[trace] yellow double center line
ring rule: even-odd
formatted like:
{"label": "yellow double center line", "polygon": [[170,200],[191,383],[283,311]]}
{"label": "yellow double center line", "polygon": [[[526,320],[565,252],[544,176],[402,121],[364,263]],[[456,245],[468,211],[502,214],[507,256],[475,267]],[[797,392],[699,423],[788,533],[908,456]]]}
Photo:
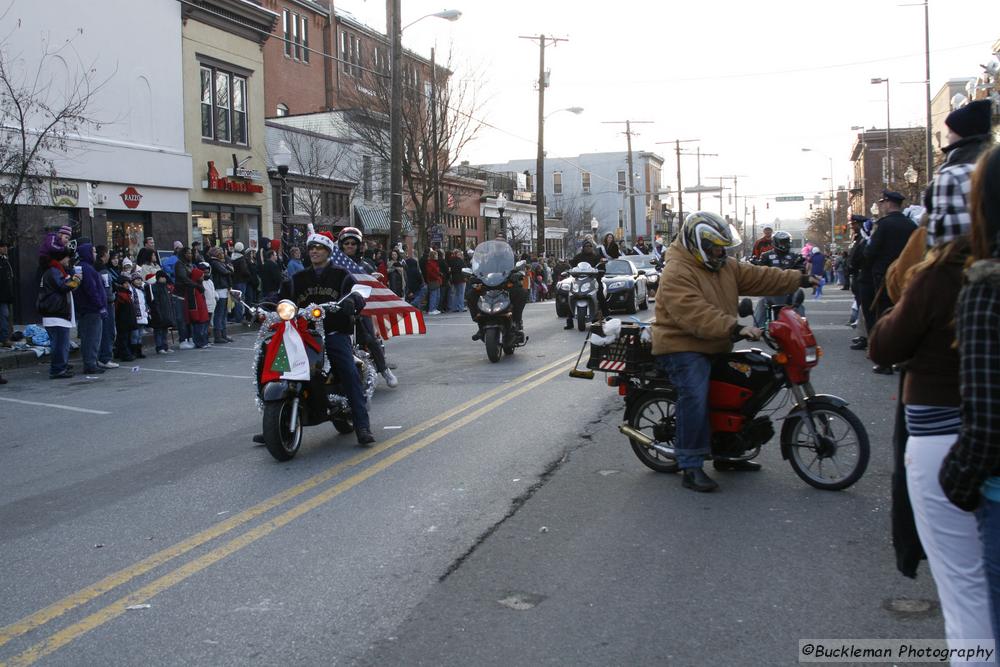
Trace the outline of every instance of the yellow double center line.
{"label": "yellow double center line", "polygon": [[26,650],[1,665],[27,665],[55,651],[91,630],[124,613],[129,606],[141,603],[298,518],[425,447],[507,402],[563,373],[563,366],[576,355],[568,355],[496,388],[403,432],[371,450],[358,455],[193,536],[146,558],[58,601],[0,630],[0,646],[39,627],[88,602],[276,508],[332,479],[347,469],[357,466],[387,450],[500,394],[504,395],[388,456],[339,483],[199,557],[164,575],[133,593],[121,598]]}

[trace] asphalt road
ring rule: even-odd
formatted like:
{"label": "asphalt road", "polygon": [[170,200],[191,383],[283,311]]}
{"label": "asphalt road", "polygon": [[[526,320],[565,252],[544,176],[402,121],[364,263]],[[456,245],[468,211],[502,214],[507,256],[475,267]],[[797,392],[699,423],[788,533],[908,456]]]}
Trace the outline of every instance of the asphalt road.
{"label": "asphalt road", "polygon": [[379,386],[371,411],[378,446],[367,451],[327,426],[308,428],[299,457],[281,465],[249,440],[261,423],[250,389],[250,359],[255,333],[243,333],[233,345],[152,358],[98,377],[61,383],[45,380],[45,369],[12,371],[0,395],[0,664],[196,664],[203,665],[796,664],[799,638],[941,638],[942,625],[927,567],[915,582],[896,573],[889,537],[890,439],[896,380],[871,374],[862,353],[849,351],[845,293],[829,289],[823,301],[805,304],[826,355],[812,377],[818,390],[845,396],[869,430],[873,451],[867,475],[850,490],[835,493],[813,490],[798,479],[773,446],[764,449],[762,473],[720,473],[721,492],[704,496],[683,490],[677,476],[656,474],[642,466],[615,428],[621,416],[621,399],[598,379],[589,383],[566,376],[584,335],[563,329],[551,303],[530,305],[525,314],[529,345],[491,365],[465,314],[429,318],[428,335],[389,341],[401,384],[395,391]]}

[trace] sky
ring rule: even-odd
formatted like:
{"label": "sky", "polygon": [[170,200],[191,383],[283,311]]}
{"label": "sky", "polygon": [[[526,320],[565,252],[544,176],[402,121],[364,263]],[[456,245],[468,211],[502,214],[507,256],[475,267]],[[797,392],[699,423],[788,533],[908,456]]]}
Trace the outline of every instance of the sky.
{"label": "sky", "polygon": [[[627,0],[605,3],[558,0],[506,0],[502,3],[440,0],[402,0],[402,25],[443,9],[458,9],[464,14],[455,23],[428,17],[404,29],[403,46],[425,55],[436,45],[439,63],[450,49],[455,76],[475,78],[485,103],[476,116],[489,123],[460,158],[479,165],[535,156],[537,142],[538,45],[519,36],[544,34],[568,40],[545,50],[546,68],[552,70],[545,98],[546,113],[574,106],[585,108],[581,115],[557,111],[545,123],[545,150],[550,157],[626,149],[623,127],[607,121],[653,121],[634,126],[633,149],[651,151],[664,157],[663,182],[676,188],[676,159],[672,145],[658,145],[678,139],[698,139],[681,147],[719,156],[701,158],[702,183],[713,184],[708,177],[739,174],[739,194],[758,206],[758,222],[805,217],[808,203],[774,203],[774,194],[813,194],[829,190],[830,157],[836,186],[848,186],[851,169],[849,154],[859,127],[886,127],[886,84],[871,85],[871,77],[889,78],[891,127],[923,126],[925,117],[924,8],[893,0],[788,0],[669,2]],[[1000,35],[1000,2],[993,0],[929,0],[932,96],[948,79],[977,76]],[[335,6],[384,31],[384,0],[336,0]],[[695,184],[697,166],[695,155],[681,157],[683,187]],[[703,194],[702,208],[719,210],[719,200]],[[686,195],[684,209],[692,210],[694,195]],[[733,210],[726,197],[723,209]]]}

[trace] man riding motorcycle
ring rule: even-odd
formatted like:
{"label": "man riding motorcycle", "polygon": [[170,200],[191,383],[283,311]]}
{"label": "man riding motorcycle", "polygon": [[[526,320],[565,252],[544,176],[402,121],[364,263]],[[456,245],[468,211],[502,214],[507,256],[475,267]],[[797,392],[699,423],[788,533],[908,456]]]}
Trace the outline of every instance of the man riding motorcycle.
{"label": "man riding motorcycle", "polygon": [[[524,276],[519,272],[513,276],[512,285],[508,290],[511,303],[511,312],[514,325],[523,341],[523,311],[528,300],[528,292],[523,286],[521,280]],[[480,313],[479,306],[479,294],[473,289],[467,289],[465,295],[466,306],[471,318],[479,327],[477,333],[472,336],[472,340],[477,341],[482,339],[483,330],[479,317]],[[505,236],[497,234],[495,240],[506,242]]]}
{"label": "man riding motorcycle", "polygon": [[[670,289],[661,289],[657,294],[652,346],[657,366],[667,373],[677,392],[675,449],[685,488],[703,492],[714,491],[718,486],[702,469],[704,457],[710,453],[710,429],[708,415],[708,394],[712,355],[731,352],[734,341],[744,338],[758,339],[762,332],[759,328],[738,324],[737,302],[740,295],[780,295],[811,284],[812,280],[797,270],[783,270],[727,260],[726,250],[741,243],[736,230],[715,213],[698,211],[687,216],[678,237],[667,250],[660,281]],[[716,463],[716,470],[758,470],[760,464],[746,462]]]}
{"label": "man riding motorcycle", "polygon": [[[358,444],[369,446],[375,441],[370,429],[370,423],[360,379],[354,361],[351,338],[354,314],[364,308],[364,299],[355,294],[343,301],[339,312],[326,314],[323,321],[325,336],[325,350],[331,365],[340,379],[350,404]],[[294,275],[282,285],[280,298],[292,300],[298,307],[305,307],[311,304],[337,301],[350,292],[356,281],[351,273],[332,264],[330,258],[335,246],[332,235],[328,232],[312,233],[307,240],[307,250],[310,266]],[[253,437],[255,442],[264,441],[261,435]]]}
{"label": "man riding motorcycle", "polygon": [[[585,262],[598,269],[599,275],[603,275],[606,258],[602,257],[595,249],[593,242],[589,240],[585,240],[582,245],[581,251],[568,261],[571,269]],[[600,317],[603,318],[607,311],[603,285],[603,281],[598,278],[598,306],[600,310]],[[572,312],[567,318],[567,322],[564,328],[568,330],[574,328],[574,320]]]}
{"label": "man riding motorcycle", "polygon": [[[771,236],[772,249],[762,253],[755,263],[761,266],[772,267],[782,269],[796,269],[805,272],[805,260],[800,254],[791,252],[791,235],[784,231],[778,231]],[[777,304],[791,304],[794,293],[783,297],[763,297],[757,301],[754,312],[754,321],[757,328],[762,328],[766,322],[767,308]]]}
{"label": "man riding motorcycle", "polygon": [[[392,388],[398,386],[398,380],[387,364],[382,344],[375,335],[374,326],[370,318],[362,317],[356,320],[356,334],[358,344],[364,347],[371,356],[378,373],[382,375],[388,387]],[[362,255],[360,248],[363,240],[361,231],[354,227],[345,227],[340,233],[337,238],[338,245],[343,253],[364,268],[366,272],[372,275],[376,273],[377,269],[370,259]]]}

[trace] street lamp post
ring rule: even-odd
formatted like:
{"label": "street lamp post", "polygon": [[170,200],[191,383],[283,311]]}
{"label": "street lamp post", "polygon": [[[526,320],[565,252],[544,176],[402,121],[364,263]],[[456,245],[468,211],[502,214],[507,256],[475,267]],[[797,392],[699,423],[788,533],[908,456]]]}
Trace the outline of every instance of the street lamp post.
{"label": "street lamp post", "polygon": [[829,205],[830,209],[830,220],[831,242],[831,246],[835,245],[836,236],[834,206],[834,195],[833,162],[832,157],[826,155],[820,152],[810,148],[802,148],[802,152],[816,152],[828,158],[830,173],[829,177],[830,195]]}
{"label": "street lamp post", "polygon": [[505,194],[501,192],[496,198],[496,205],[499,216],[500,233],[503,235],[505,240],[508,239],[504,221],[504,212],[507,204],[507,200]]}
{"label": "street lamp post", "polygon": [[287,176],[292,155],[290,150],[285,141],[280,140],[276,152],[271,156],[276,169],[277,174],[280,180],[280,188],[279,192],[281,219],[281,235],[283,251],[287,253],[290,249],[290,232],[288,222],[288,205]]}
{"label": "street lamp post", "polygon": [[[390,247],[394,247],[399,242],[402,230],[402,114],[401,43],[402,33],[405,28],[401,26],[400,11],[400,0],[387,0],[387,31],[390,37],[390,59],[391,63],[390,78],[391,95],[390,102]],[[407,28],[419,21],[432,16],[450,21],[454,21],[461,17],[461,12],[457,10],[444,10],[439,12],[425,15],[407,24]]]}
{"label": "street lamp post", "polygon": [[886,87],[886,153],[885,151],[886,159],[885,184],[887,189],[891,188],[892,176],[892,165],[890,141],[890,109],[889,78],[871,78],[870,83],[876,85],[884,83]]}

